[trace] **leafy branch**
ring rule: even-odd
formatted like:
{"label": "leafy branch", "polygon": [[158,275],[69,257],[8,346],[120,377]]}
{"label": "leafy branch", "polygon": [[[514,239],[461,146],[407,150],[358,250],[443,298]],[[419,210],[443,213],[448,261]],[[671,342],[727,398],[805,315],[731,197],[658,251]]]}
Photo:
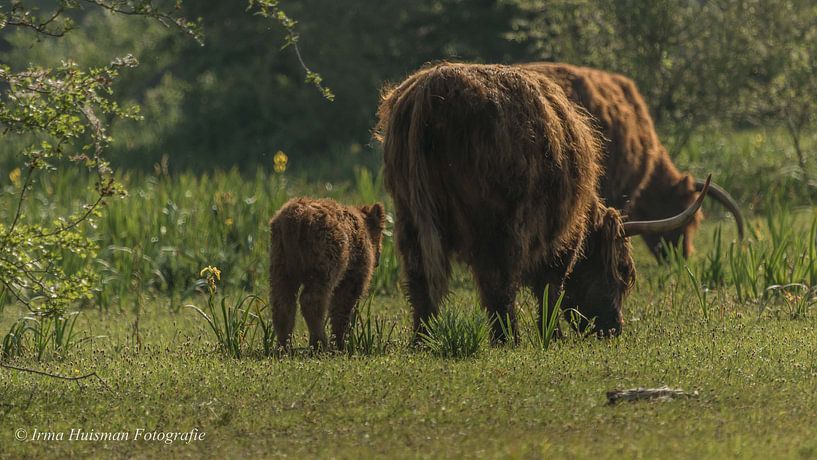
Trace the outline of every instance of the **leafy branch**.
{"label": "leafy branch", "polygon": [[330,101],[334,100],[335,96],[330,88],[323,86],[323,82],[322,77],[307,66],[301,54],[298,44],[299,36],[295,29],[297,22],[291,18],[281,9],[279,0],[249,0],[248,11],[255,9],[254,14],[266,18],[275,20],[285,30],[284,44],[281,49],[292,47],[299,62],[306,75],[305,81],[315,86],[321,93],[324,98]]}
{"label": "leafy branch", "polygon": [[[103,155],[111,140],[101,119],[138,118],[138,107],[122,108],[113,99],[111,86],[122,68],[134,67],[138,63],[130,55],[99,68],[81,70],[75,63],[68,61],[53,69],[31,68],[16,73],[6,66],[0,66],[0,83],[8,89],[0,96],[0,131],[4,137],[15,136],[22,142],[31,142],[20,150],[25,170],[24,176],[18,169],[10,175],[17,194],[16,204],[8,223],[0,223],[0,282],[13,298],[34,312],[39,310],[61,312],[71,303],[90,297],[95,275],[87,268],[66,274],[58,262],[69,256],[85,261],[96,255],[96,244],[78,225],[96,218],[105,198],[125,193],[115,180],[112,169]],[[30,222],[25,213],[27,200],[39,178],[48,172],[69,164],[76,164],[97,176],[92,197],[72,215],[59,217],[51,222]]]}
{"label": "leafy branch", "polygon": [[[203,44],[203,35],[199,22],[189,20],[172,12],[166,11],[154,5],[154,0],[59,0],[57,9],[43,15],[35,8],[26,7],[18,1],[12,0],[10,7],[5,13],[0,5],[0,30],[9,27],[15,27],[32,30],[39,35],[60,38],[75,28],[75,23],[71,18],[66,16],[67,11],[81,9],[85,6],[101,8],[117,14],[146,17],[157,21],[166,27],[174,27],[189,35],[197,41]],[[175,11],[181,10],[181,0],[177,0],[175,4]]]}

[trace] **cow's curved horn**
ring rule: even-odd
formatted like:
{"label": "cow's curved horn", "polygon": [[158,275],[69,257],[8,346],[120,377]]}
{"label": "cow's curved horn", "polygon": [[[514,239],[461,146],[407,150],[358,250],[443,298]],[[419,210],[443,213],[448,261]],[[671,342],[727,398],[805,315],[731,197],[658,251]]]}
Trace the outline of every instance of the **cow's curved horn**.
{"label": "cow's curved horn", "polygon": [[664,219],[648,221],[633,221],[623,223],[624,237],[630,237],[643,234],[665,233],[681,227],[688,223],[693,217],[700,207],[706,195],[710,185],[711,178],[711,173],[703,186],[696,201],[689,207],[678,215]]}
{"label": "cow's curved horn", "polygon": [[[708,194],[716,201],[722,205],[734,216],[738,230],[739,239],[742,240],[744,236],[744,221],[738,205],[737,203],[726,190],[714,183],[710,183]],[[696,183],[696,191],[701,192],[705,186],[705,182],[697,178]]]}

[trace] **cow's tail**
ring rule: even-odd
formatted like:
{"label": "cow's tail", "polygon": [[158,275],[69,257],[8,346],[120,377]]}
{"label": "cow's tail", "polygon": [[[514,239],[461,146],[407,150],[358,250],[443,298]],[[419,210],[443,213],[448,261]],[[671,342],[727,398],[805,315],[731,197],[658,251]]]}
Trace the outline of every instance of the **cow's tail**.
{"label": "cow's tail", "polygon": [[418,225],[418,237],[422,255],[423,269],[429,289],[429,294],[433,303],[437,304],[446,293],[449,270],[449,264],[446,252],[443,245],[440,231],[434,214],[426,210],[433,209],[434,202],[422,186],[417,189],[413,200],[414,218]]}
{"label": "cow's tail", "polygon": [[[422,269],[432,303],[436,304],[445,296],[450,268],[440,229],[441,212],[445,210],[444,204],[439,202],[443,197],[440,190],[434,191],[440,184],[440,179],[430,162],[431,129],[434,125],[434,115],[428,82],[421,79],[406,82],[386,96],[381,106],[381,117],[389,116],[388,123],[383,127],[385,132],[384,158],[386,165],[387,185],[395,196],[407,203],[415,228],[419,245]],[[416,261],[404,261],[409,264]]]}

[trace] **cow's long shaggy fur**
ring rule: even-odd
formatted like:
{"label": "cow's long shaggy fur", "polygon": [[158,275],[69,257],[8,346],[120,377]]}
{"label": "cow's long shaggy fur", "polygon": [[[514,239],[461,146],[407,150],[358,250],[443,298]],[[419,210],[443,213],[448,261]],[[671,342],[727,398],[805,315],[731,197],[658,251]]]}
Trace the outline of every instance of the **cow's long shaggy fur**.
{"label": "cow's long shaggy fur", "polygon": [[[560,85],[570,99],[588,111],[594,119],[597,128],[603,135],[602,147],[604,154],[605,173],[600,182],[600,191],[607,204],[621,210],[631,220],[655,220],[678,214],[694,202],[697,196],[694,180],[676,168],[658,137],[647,105],[634,82],[625,76],[595,69],[560,63],[531,63],[519,65],[523,69],[540,73],[552,79]],[[683,238],[683,252],[686,257],[693,251],[693,237],[703,216],[699,210],[693,219],[684,226],[667,234],[644,235],[643,237],[654,254],[659,257],[664,255],[660,242],[662,238],[672,245],[678,244]]]}
{"label": "cow's long shaggy fur", "polygon": [[310,332],[310,346],[327,348],[327,341],[324,326],[327,310],[330,316],[332,332],[338,350],[343,348],[345,334],[352,309],[362,294],[367,291],[373,271],[379,259],[385,215],[383,206],[378,203],[371,206],[351,207],[341,205],[331,200],[317,200],[306,198],[289,200],[270,220],[270,263],[269,267],[270,303],[273,313],[273,325],[281,348],[289,348],[295,320],[298,291],[303,286],[300,297],[301,309]]}
{"label": "cow's long shaggy fur", "polygon": [[[616,212],[603,206],[596,190],[601,171],[599,146],[585,115],[576,110],[559,86],[541,75],[508,66],[441,63],[422,69],[383,94],[376,134],[383,142],[385,183],[395,202],[397,246],[403,260],[409,298],[415,310],[415,330],[420,330],[425,319],[436,312],[440,301],[446,293],[450,256],[456,255],[472,268],[484,305],[501,320],[513,319],[513,303],[516,291],[525,282],[540,296],[547,283],[560,290],[571,271],[594,272],[599,294],[607,300],[579,298],[594,290],[588,284],[583,291],[567,292],[569,300],[588,308],[606,329],[620,329],[619,301],[634,281],[628,243],[622,237],[590,238],[604,231],[621,236],[621,220]],[[500,323],[494,322],[494,339],[503,339]],[[596,266],[582,262],[598,256]]]}

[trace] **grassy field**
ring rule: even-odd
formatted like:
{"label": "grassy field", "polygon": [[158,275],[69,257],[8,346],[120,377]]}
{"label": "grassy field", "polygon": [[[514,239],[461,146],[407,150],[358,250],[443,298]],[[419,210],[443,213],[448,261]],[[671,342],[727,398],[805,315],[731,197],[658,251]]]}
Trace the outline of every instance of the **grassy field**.
{"label": "grassy field", "polygon": [[[544,347],[530,321],[536,305],[526,291],[518,299],[523,324],[521,345],[493,348],[483,339],[462,358],[445,358],[446,343],[438,350],[408,348],[410,311],[396,284],[398,269],[389,238],[370,304],[358,317],[356,345],[343,352],[312,357],[305,349],[285,357],[268,357],[264,347],[265,305],[252,301],[234,309],[250,292],[266,298],[264,267],[267,217],[291,194],[327,195],[352,203],[384,197],[378,179],[362,171],[351,184],[306,184],[261,174],[246,181],[233,172],[207,177],[124,177],[130,196],[109,204],[104,217],[87,230],[98,236],[101,281],[94,301],[78,307],[73,336],[39,345],[32,331],[19,349],[7,348],[3,363],[72,377],[94,372],[99,376],[74,382],[0,368],[0,458],[87,456],[102,457],[358,457],[680,457],[817,458],[817,362],[814,357],[817,331],[813,288],[817,283],[816,213],[795,173],[762,174],[764,170],[783,171],[790,158],[776,155],[777,142],[753,133],[718,142],[697,139],[678,161],[696,173],[709,171],[754,213],[748,242],[736,244],[734,225],[712,206],[697,240],[698,251],[688,264],[678,259],[659,266],[636,240],[637,288],[626,303],[624,334],[613,340],[582,339],[571,332]],[[447,311],[460,312],[454,321],[464,327],[484,321],[467,272],[457,270]],[[75,177],[44,183],[28,215],[42,220],[79,197],[66,193]],[[668,401],[607,403],[607,390],[667,385],[698,394]],[[231,336],[242,358],[235,358],[191,304],[220,319],[222,294],[239,333]],[[44,320],[25,320],[27,312],[10,303],[0,310],[0,340],[22,323],[51,338]],[[206,283],[199,271],[208,264],[221,267],[223,276],[210,311]],[[196,429],[196,440],[167,442],[162,438]],[[127,433],[128,440],[92,440],[107,433]],[[296,325],[297,345],[306,346],[304,323]],[[71,440],[72,430],[81,430],[90,440]],[[6,202],[14,184],[4,184]]]}

